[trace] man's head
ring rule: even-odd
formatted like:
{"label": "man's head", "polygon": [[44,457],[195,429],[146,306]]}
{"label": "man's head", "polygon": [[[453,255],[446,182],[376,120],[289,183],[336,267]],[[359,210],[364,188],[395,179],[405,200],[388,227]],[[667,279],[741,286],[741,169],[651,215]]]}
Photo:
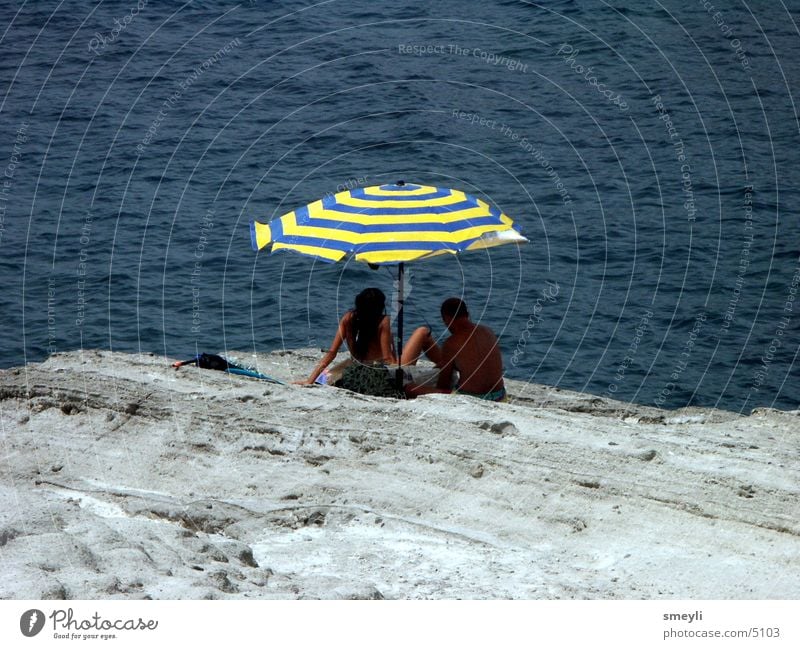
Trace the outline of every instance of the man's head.
{"label": "man's head", "polygon": [[441,314],[443,321],[449,329],[452,323],[461,318],[469,318],[469,314],[465,302],[458,298],[452,297],[445,300],[441,306]]}

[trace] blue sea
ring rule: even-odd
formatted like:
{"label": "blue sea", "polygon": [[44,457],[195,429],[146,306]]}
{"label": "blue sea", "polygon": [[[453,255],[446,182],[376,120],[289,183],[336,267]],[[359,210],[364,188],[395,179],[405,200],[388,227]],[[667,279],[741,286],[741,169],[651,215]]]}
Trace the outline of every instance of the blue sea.
{"label": "blue sea", "polygon": [[405,330],[426,322],[444,336],[437,307],[446,296],[463,296],[474,318],[492,327],[501,339],[508,376],[648,405],[714,406],[745,414],[755,407],[798,408],[800,329],[800,117],[800,6],[798,2],[576,1],[551,2],[444,0],[434,3],[332,0],[317,2],[127,0],[2,2],[0,6],[0,286],[0,367],[39,361],[56,351],[97,348],[186,358],[196,353],[328,346],[342,314],[364,286],[379,286],[392,298],[397,268],[372,269],[356,262],[327,264],[290,253],[253,252],[249,220],[267,221],[331,192],[397,181],[458,188],[486,199],[510,215],[529,243],[408,264]]}

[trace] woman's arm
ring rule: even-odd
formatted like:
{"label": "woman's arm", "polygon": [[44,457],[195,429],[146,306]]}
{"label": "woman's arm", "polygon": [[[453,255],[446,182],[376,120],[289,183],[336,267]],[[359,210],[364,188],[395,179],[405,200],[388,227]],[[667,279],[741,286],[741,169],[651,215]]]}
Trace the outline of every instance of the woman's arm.
{"label": "woman's arm", "polygon": [[308,385],[313,384],[325,368],[335,359],[340,348],[345,338],[346,325],[345,321],[349,314],[345,314],[341,320],[337,329],[337,332],[329,349],[317,365],[307,380],[293,382],[296,384],[303,384]]}
{"label": "woman's arm", "polygon": [[380,338],[381,354],[384,362],[388,364],[396,364],[398,361],[396,357],[392,339],[391,322],[389,316],[385,316],[382,320],[380,324],[379,334]]}

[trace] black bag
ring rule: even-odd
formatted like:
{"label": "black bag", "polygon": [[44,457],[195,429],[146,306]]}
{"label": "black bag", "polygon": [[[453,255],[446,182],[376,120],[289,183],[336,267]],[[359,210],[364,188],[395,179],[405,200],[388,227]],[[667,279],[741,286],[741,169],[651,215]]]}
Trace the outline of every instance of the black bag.
{"label": "black bag", "polygon": [[223,371],[229,370],[228,369],[233,366],[224,358],[218,355],[203,353],[197,356],[197,366],[201,368]]}
{"label": "black bag", "polygon": [[225,371],[235,366],[231,365],[226,359],[218,355],[202,353],[191,359],[184,361],[180,361],[174,365],[176,368],[185,365],[194,364],[201,368],[214,370]]}

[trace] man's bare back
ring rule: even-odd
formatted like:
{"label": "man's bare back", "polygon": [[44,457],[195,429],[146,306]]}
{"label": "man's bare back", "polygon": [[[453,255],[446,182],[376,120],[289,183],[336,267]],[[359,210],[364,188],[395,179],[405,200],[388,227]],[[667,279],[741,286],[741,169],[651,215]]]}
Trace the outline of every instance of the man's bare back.
{"label": "man's bare back", "polygon": [[406,393],[410,398],[433,392],[451,392],[454,372],[458,372],[457,392],[492,400],[502,400],[505,396],[502,355],[496,337],[489,328],[471,321],[465,304],[459,298],[450,298],[442,304],[441,313],[443,321],[452,335],[445,342],[440,350],[432,349],[427,352],[430,358],[434,359],[439,369],[436,388],[412,384],[406,386]]}
{"label": "man's bare back", "polygon": [[[463,317],[463,322],[457,320],[452,334],[444,344],[442,351],[444,365],[442,369],[446,371],[448,360],[452,363],[453,367],[459,374],[457,390],[475,394],[485,394],[504,388],[502,357],[496,337],[488,327],[474,323]],[[444,381],[453,380],[439,375]],[[449,387],[443,384],[439,387]]]}

